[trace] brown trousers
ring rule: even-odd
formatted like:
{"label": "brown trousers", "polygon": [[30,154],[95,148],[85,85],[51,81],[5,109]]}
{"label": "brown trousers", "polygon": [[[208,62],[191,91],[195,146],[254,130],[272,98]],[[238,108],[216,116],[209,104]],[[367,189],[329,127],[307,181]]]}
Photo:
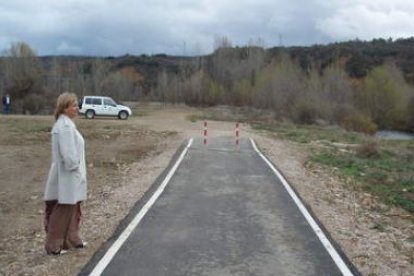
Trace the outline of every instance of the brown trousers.
{"label": "brown trousers", "polygon": [[70,246],[77,246],[82,244],[83,242],[79,235],[79,230],[81,215],[81,201],[74,205],[66,204],[58,204],[58,200],[52,200],[50,201],[45,201],[45,210],[44,225],[46,233],[46,241],[45,248],[48,253],[60,251],[62,249],[69,249]]}

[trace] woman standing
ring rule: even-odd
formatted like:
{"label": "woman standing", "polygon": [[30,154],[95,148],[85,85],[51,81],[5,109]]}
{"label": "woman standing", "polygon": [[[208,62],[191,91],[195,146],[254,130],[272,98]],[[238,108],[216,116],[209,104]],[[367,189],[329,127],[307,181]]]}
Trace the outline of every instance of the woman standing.
{"label": "woman standing", "polygon": [[82,136],[76,128],[73,120],[78,114],[78,104],[76,94],[65,92],[58,97],[54,114],[56,121],[52,129],[52,163],[49,172],[45,190],[44,199],[46,204],[45,219],[46,242],[45,247],[47,253],[57,255],[65,253],[69,247],[82,248],[86,245],[79,236],[79,227],[81,215],[81,202],[85,200],[87,188],[85,159],[84,140]]}

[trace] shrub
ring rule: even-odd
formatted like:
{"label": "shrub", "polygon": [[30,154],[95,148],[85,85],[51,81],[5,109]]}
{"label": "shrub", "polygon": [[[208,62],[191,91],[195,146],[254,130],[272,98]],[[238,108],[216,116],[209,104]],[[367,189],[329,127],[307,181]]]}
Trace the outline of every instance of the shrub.
{"label": "shrub", "polygon": [[373,134],[377,131],[378,127],[372,120],[369,116],[359,113],[355,113],[357,114],[350,115],[344,118],[341,124],[342,127],[349,131],[354,131],[361,132],[369,134]]}
{"label": "shrub", "polygon": [[44,96],[37,94],[29,94],[23,99],[23,103],[22,107],[23,109],[23,113],[28,114],[38,114],[42,111],[46,104],[46,100]]}
{"label": "shrub", "polygon": [[295,123],[307,124],[311,124],[314,122],[317,117],[317,109],[312,103],[301,100],[300,100],[295,103],[295,104],[292,111],[293,119]]}
{"label": "shrub", "polygon": [[357,156],[363,158],[371,158],[379,156],[379,148],[378,144],[375,140],[371,139],[363,143],[359,146],[356,149]]}
{"label": "shrub", "polygon": [[335,123],[340,123],[345,119],[350,116],[351,116],[356,112],[357,112],[355,108],[352,105],[348,104],[344,103],[346,104],[336,104],[333,109],[333,119]]}
{"label": "shrub", "polygon": [[409,101],[407,108],[408,117],[407,119],[407,123],[409,131],[414,132],[414,97],[413,95]]}
{"label": "shrub", "polygon": [[385,64],[385,65],[377,67],[370,71],[365,79],[364,78],[362,89],[356,96],[357,104],[363,110],[369,114],[373,121],[383,129],[393,129],[397,128],[401,129],[404,124],[406,96],[407,92],[407,85],[400,70],[394,64]]}

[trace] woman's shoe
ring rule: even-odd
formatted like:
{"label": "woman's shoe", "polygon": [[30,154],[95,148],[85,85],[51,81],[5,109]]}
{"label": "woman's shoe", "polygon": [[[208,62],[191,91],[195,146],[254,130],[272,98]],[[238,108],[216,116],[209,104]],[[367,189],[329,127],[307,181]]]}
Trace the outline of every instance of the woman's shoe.
{"label": "woman's shoe", "polygon": [[88,242],[82,242],[81,244],[74,246],[74,247],[78,249],[83,248],[85,248],[87,246]]}
{"label": "woman's shoe", "polygon": [[69,251],[65,250],[61,250],[57,251],[47,252],[48,255],[62,255],[67,253]]}

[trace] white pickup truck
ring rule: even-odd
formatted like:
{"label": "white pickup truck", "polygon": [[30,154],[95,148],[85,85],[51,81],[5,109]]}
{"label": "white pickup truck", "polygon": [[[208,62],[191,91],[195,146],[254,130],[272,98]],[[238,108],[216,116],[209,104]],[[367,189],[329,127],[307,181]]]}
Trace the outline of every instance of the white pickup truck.
{"label": "white pickup truck", "polygon": [[126,106],[117,104],[112,98],[103,96],[84,96],[82,100],[79,103],[79,112],[87,117],[85,118],[92,119],[96,116],[115,116],[120,119],[125,120],[133,114],[130,108]]}

